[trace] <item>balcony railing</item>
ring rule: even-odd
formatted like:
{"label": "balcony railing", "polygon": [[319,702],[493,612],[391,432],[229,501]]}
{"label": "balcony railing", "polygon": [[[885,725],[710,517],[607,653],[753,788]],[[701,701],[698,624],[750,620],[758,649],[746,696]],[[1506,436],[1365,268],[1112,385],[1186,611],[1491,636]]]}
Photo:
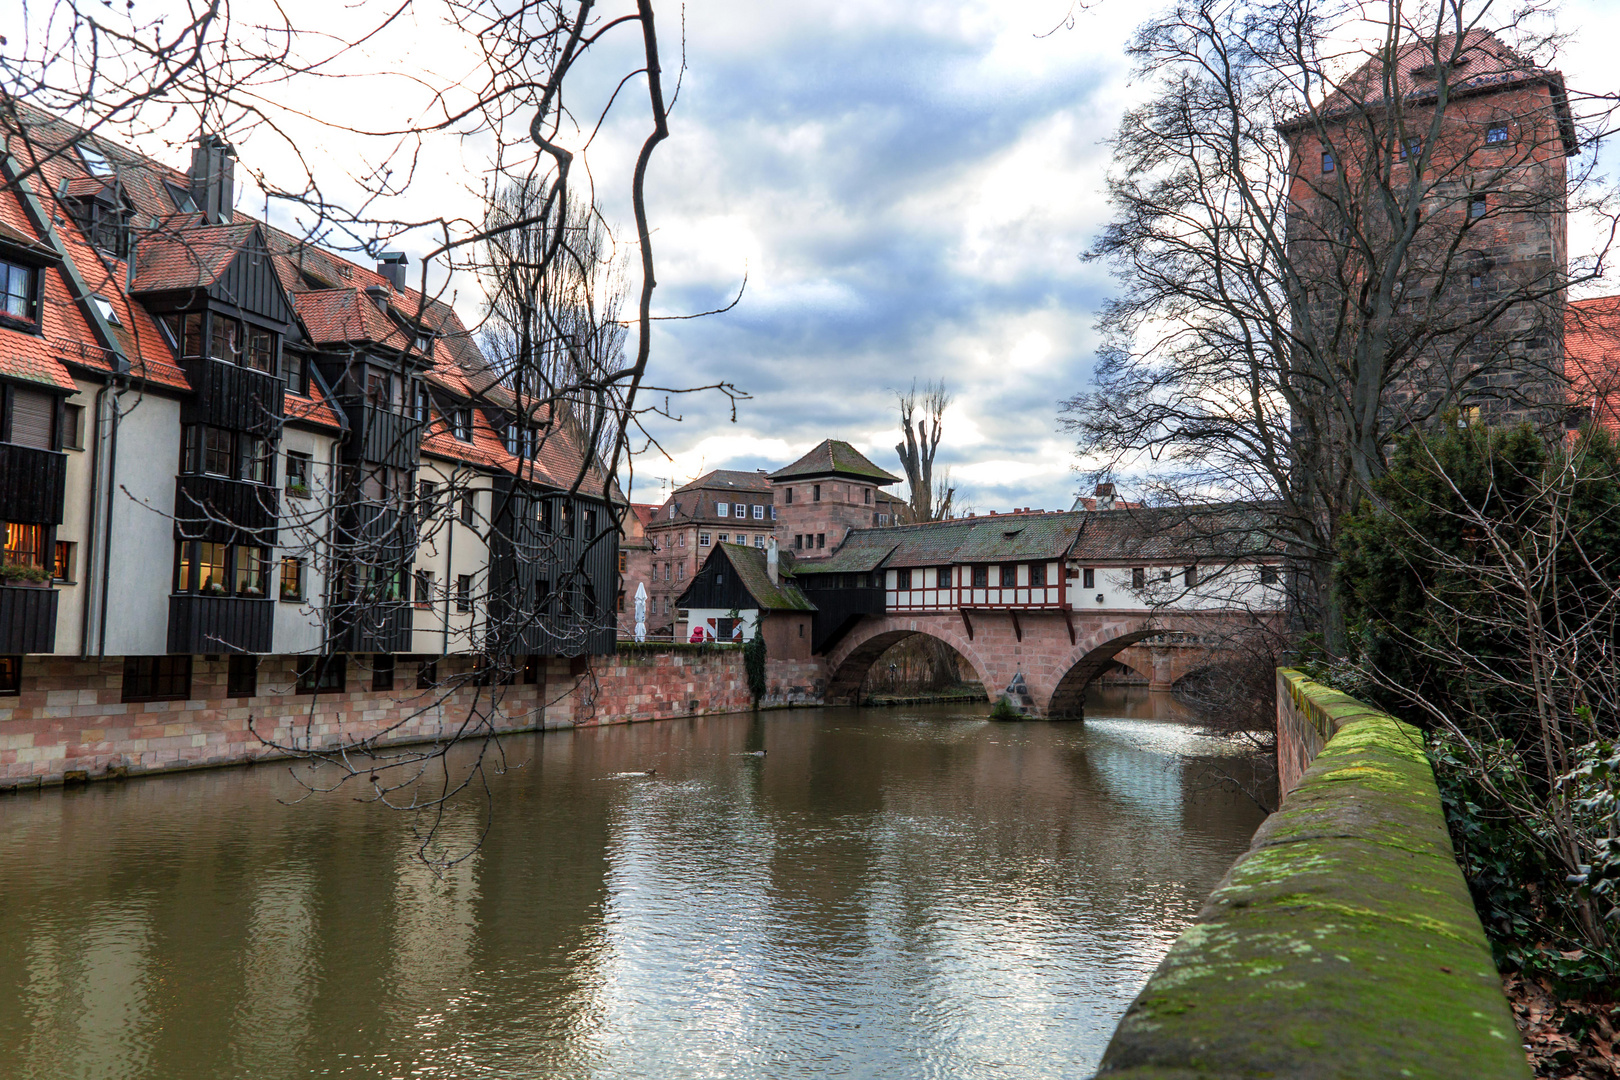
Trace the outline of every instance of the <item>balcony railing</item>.
{"label": "balcony railing", "polygon": [[52,588],[0,585],[0,654],[50,653],[54,651],[59,594]]}
{"label": "balcony railing", "polygon": [[181,364],[196,394],[182,405],[182,422],[206,424],[240,431],[269,433],[284,415],[283,400],[284,384],[279,377],[253,369],[209,358],[192,358],[182,359]]}
{"label": "balcony railing", "polygon": [[60,525],[63,520],[66,457],[63,453],[10,443],[0,442],[0,520],[29,524]]}
{"label": "balcony railing", "polygon": [[206,540],[223,543],[254,543],[268,546],[275,544],[279,510],[279,492],[274,487],[206,475],[182,475],[177,482],[175,513],[177,538]]}
{"label": "balcony railing", "polygon": [[275,601],[270,599],[184,594],[173,594],[170,598],[167,651],[174,654],[247,653],[270,653],[272,648]]}

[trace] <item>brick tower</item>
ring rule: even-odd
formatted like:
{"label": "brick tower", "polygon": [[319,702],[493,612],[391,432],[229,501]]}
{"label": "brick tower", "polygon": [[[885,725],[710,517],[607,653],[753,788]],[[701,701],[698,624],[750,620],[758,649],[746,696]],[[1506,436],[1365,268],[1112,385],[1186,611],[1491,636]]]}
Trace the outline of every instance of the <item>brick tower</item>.
{"label": "brick tower", "polygon": [[883,488],[900,480],[875,465],[846,442],[826,439],[796,462],[769,475],[777,519],[776,533],[782,545],[803,560],[829,556],[851,529],[894,524],[892,502],[884,498]]}

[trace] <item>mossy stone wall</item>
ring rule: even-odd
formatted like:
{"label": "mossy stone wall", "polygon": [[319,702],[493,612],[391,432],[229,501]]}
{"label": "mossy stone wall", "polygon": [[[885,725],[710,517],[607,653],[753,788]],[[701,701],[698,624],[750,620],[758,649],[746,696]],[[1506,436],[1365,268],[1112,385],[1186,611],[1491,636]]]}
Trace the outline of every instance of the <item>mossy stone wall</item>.
{"label": "mossy stone wall", "polygon": [[1454,856],[1420,732],[1289,670],[1278,702],[1319,720],[1331,735],[1281,809],[1260,826],[1249,852],[1235,864],[1130,1007],[1107,1048],[1098,1077],[1164,1080],[1199,1078],[1445,1078],[1449,1080],[1526,1080],[1530,1071],[1479,921]]}

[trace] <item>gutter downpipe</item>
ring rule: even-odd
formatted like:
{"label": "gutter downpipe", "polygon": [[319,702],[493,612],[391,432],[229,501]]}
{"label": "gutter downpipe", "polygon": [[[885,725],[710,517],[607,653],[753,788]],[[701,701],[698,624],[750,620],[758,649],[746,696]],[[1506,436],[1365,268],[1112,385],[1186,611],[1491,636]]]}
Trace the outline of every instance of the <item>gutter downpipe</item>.
{"label": "gutter downpipe", "polygon": [[[112,408],[110,418],[110,432],[108,438],[108,465],[106,475],[106,518],[103,524],[102,565],[100,589],[100,606],[97,636],[97,658],[106,657],[105,641],[110,587],[110,562],[113,498],[115,488],[118,424],[119,411],[118,402],[119,395],[115,394],[112,399]],[[109,377],[109,388],[112,381]]]}
{"label": "gutter downpipe", "polygon": [[[112,378],[109,374],[103,381],[103,386],[96,392],[92,414],[95,426],[95,441],[92,455],[88,505],[88,526],[86,533],[90,548],[85,567],[93,569],[107,544],[101,533],[100,503],[101,464],[111,435],[102,433],[106,396],[112,387]],[[92,606],[96,583],[87,579],[81,607],[81,634],[80,659],[88,659],[91,655],[90,642]],[[111,428],[112,422],[108,421],[107,427]]]}
{"label": "gutter downpipe", "polygon": [[449,627],[451,607],[451,587],[454,574],[453,551],[453,544],[457,520],[454,495],[456,480],[461,470],[459,465],[452,469],[448,490],[446,553],[445,605],[442,634],[441,655],[448,656]]}

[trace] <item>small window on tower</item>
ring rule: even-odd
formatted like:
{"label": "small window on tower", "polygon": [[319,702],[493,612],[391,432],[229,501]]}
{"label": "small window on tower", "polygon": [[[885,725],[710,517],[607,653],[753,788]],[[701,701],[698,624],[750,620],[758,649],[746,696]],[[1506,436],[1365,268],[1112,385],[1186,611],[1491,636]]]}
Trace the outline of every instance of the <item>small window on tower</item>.
{"label": "small window on tower", "polygon": [[1322,171],[1324,174],[1333,172],[1335,169],[1335,161],[1332,151],[1322,151]]}
{"label": "small window on tower", "polygon": [[1486,144],[1497,144],[1507,142],[1509,138],[1509,134],[1507,125],[1503,124],[1493,125],[1487,128],[1486,139]]}
{"label": "small window on tower", "polygon": [[1468,213],[1469,219],[1479,219],[1485,216],[1487,208],[1487,202],[1485,196],[1477,196],[1470,200]]}

